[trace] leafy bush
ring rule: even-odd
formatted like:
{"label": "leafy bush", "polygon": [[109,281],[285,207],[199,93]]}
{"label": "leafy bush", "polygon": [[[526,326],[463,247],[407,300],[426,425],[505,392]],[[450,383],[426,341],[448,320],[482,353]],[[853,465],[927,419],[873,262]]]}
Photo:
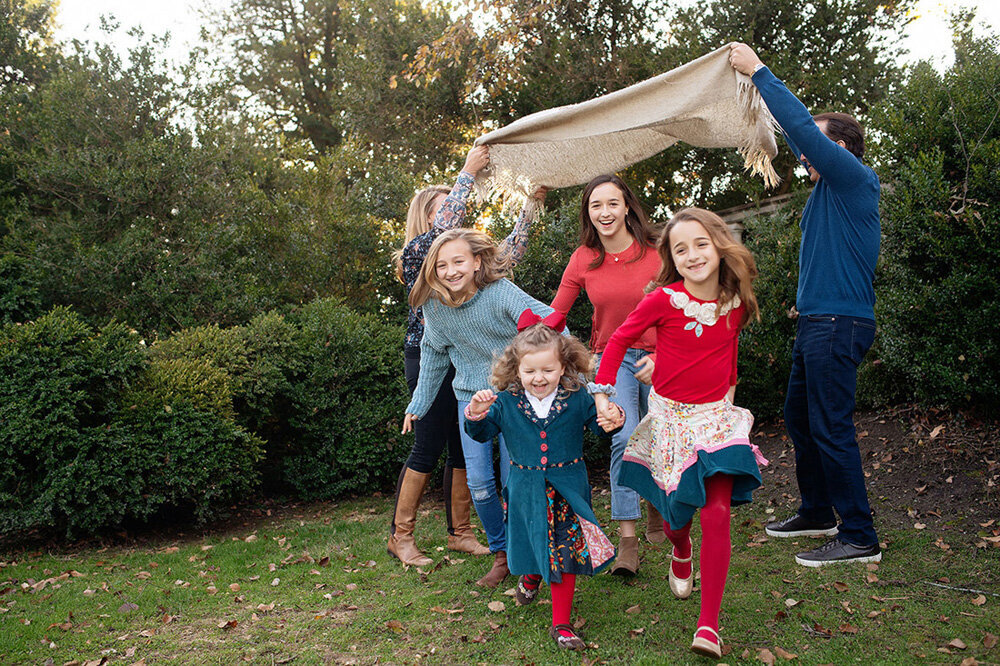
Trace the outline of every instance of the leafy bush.
{"label": "leafy bush", "polygon": [[0,454],[6,463],[0,468],[0,533],[52,526],[73,535],[117,526],[130,519],[145,520],[164,508],[191,510],[200,521],[208,518],[254,487],[256,479],[254,467],[262,443],[225,416],[233,409],[226,401],[226,385],[220,371],[195,361],[158,361],[151,365],[136,333],[116,322],[94,331],[73,311],[59,308],[27,325],[10,324],[0,329]]}
{"label": "leafy bush", "polygon": [[27,261],[9,253],[0,255],[0,324],[15,322],[23,322],[34,318],[42,313],[42,298],[36,285],[36,277],[32,273],[31,268]]}
{"label": "leafy bush", "polygon": [[738,369],[739,377],[736,399],[739,404],[745,406],[760,420],[781,415],[791,363],[791,355],[797,324],[795,309],[798,274],[798,253],[801,235],[799,224],[804,194],[775,214],[750,217],[745,222],[745,244],[754,256],[759,273],[754,288],[760,309],[761,321],[751,323],[741,332]]}
{"label": "leafy bush", "polygon": [[383,324],[374,315],[357,315],[336,298],[314,301],[289,317],[297,329],[296,347],[301,366],[293,378],[290,399],[289,425],[293,433],[283,452],[286,482],[303,498],[321,498],[387,486],[393,481],[409,450],[409,440],[398,432],[408,397],[403,371],[402,353],[403,339],[402,327]]}
{"label": "leafy bush", "polygon": [[892,188],[883,194],[882,217],[884,239],[877,288],[880,331],[873,354],[878,363],[862,375],[862,394],[866,400],[881,404],[909,399],[931,405],[1000,407],[1000,341],[996,334],[996,322],[1000,315],[1000,284],[995,267],[1000,265],[1000,185],[996,176],[1000,169],[1000,125],[996,121],[996,81],[1000,79],[1000,42],[996,36],[973,38],[968,23],[957,33],[955,65],[942,76],[925,62],[914,68],[905,84],[878,113],[876,120],[884,139],[879,148],[881,160],[887,165],[883,178]]}

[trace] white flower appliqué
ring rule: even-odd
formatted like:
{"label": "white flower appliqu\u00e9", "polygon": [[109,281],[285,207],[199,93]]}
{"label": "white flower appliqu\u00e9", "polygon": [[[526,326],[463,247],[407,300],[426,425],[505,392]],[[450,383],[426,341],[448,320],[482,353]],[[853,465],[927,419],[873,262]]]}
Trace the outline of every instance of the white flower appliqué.
{"label": "white flower appliqu\u00e9", "polygon": [[687,323],[683,329],[688,330],[694,330],[697,337],[701,337],[704,331],[704,326],[714,326],[720,318],[739,306],[741,301],[738,295],[734,295],[733,299],[719,309],[717,303],[699,303],[693,300],[685,293],[663,287],[664,292],[670,296],[670,302],[672,306],[683,311],[685,316],[695,320]]}

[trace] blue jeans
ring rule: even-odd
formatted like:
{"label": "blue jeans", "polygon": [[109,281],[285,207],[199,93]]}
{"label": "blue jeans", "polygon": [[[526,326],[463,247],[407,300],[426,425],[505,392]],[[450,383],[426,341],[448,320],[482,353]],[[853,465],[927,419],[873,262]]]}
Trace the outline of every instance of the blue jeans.
{"label": "blue jeans", "polygon": [[835,520],[834,509],[840,518],[839,539],[858,546],[869,546],[878,543],[869,504],[854,423],[855,398],[858,367],[875,339],[875,322],[871,319],[837,315],[801,315],[798,320],[797,334],[792,353],[792,366],[784,409],[786,427],[795,447],[796,471],[801,498],[800,516],[810,521],[830,522]]}
{"label": "blue jeans", "polygon": [[[496,486],[493,461],[493,447],[491,443],[485,443],[474,440],[466,433],[464,411],[469,402],[458,400],[459,427],[466,467],[467,480],[474,506],[486,533],[490,552],[506,551],[506,538],[503,507]],[[500,448],[500,467],[501,483],[505,487],[509,473],[510,459],[502,434],[499,438]]]}
{"label": "blue jeans", "polygon": [[624,451],[631,435],[641,419],[646,415],[648,408],[648,400],[651,386],[643,383],[635,378],[634,373],[638,370],[636,363],[650,352],[630,347],[626,352],[616,378],[616,395],[611,399],[623,408],[625,415],[625,423],[622,429],[612,437],[610,473],[611,491],[611,516],[613,520],[635,520],[641,517],[640,496],[635,490],[619,484],[618,477],[622,464]]}

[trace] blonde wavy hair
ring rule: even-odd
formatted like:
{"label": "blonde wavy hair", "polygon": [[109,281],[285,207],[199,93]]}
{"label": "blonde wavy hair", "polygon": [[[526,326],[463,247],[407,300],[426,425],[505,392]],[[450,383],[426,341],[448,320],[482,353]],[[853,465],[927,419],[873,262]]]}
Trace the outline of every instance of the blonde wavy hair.
{"label": "blonde wavy hair", "polygon": [[402,255],[405,248],[414,238],[425,233],[430,230],[433,222],[431,215],[434,201],[442,194],[448,195],[452,189],[442,185],[434,185],[417,192],[411,200],[407,213],[404,240],[403,246],[392,254],[395,265],[397,278],[402,282],[403,276]]}
{"label": "blonde wavy hair", "polygon": [[586,346],[575,337],[562,335],[544,324],[540,323],[521,331],[494,362],[489,382],[497,391],[512,390],[524,390],[518,372],[521,356],[548,348],[555,348],[564,370],[559,386],[568,391],[577,391],[594,376],[594,358]]}
{"label": "blonde wavy hair", "polygon": [[[760,320],[759,308],[751,285],[758,274],[753,256],[743,245],[734,240],[727,225],[717,214],[701,208],[692,207],[679,210],[665,226],[657,243],[657,248],[662,264],[659,274],[645,289],[647,293],[682,279],[673,259],[670,244],[670,232],[678,223],[692,221],[697,222],[705,228],[720,257],[719,277],[720,291],[718,302],[720,307],[731,301],[737,294],[746,308],[744,316],[738,325],[742,329],[751,319]],[[728,327],[729,320],[727,315],[726,322]]]}
{"label": "blonde wavy hair", "polygon": [[436,266],[441,247],[451,241],[461,240],[467,244],[474,258],[480,258],[480,267],[475,273],[473,283],[478,290],[505,277],[509,268],[509,261],[505,255],[501,255],[499,249],[492,239],[483,232],[466,228],[458,228],[443,232],[432,244],[424,261],[419,275],[409,295],[409,305],[414,308],[422,306],[431,296],[449,307],[456,307],[467,301],[465,297],[455,298],[437,276]]}

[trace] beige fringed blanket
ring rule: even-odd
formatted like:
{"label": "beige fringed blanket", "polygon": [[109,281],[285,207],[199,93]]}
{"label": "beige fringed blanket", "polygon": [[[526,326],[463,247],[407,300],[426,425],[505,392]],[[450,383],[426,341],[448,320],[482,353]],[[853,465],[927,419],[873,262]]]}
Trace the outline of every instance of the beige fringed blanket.
{"label": "beige fringed blanket", "polygon": [[642,82],[589,101],[538,112],[478,138],[476,144],[490,144],[490,166],[479,174],[476,187],[481,196],[496,192],[506,199],[527,197],[539,186],[554,188],[583,184],[598,175],[616,172],[661,151],[679,141],[698,147],[737,148],[744,158],[746,168],[763,177],[769,188],[780,182],[770,162],[778,152],[774,136],[776,125],[750,78],[735,71],[728,62],[728,45],[682,66]]}

